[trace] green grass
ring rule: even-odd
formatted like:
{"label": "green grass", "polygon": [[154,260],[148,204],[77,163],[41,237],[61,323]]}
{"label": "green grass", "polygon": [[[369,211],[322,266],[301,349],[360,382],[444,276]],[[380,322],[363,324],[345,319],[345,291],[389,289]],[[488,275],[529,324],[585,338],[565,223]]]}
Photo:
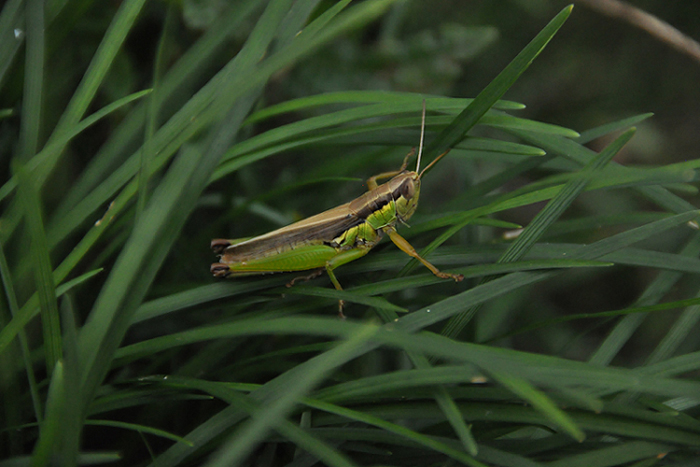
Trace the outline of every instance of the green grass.
{"label": "green grass", "polygon": [[[381,41],[393,35],[406,5],[391,1],[325,3],[283,0],[234,2],[209,21],[199,37],[181,37],[182,23],[198,16],[177,6],[125,0],[116,11],[95,12],[85,3],[10,0],[0,12],[0,35],[25,34],[14,41],[0,41],[0,145],[13,155],[3,167],[0,268],[3,285],[0,312],[0,465],[320,465],[406,465],[535,466],[692,465],[700,447],[697,323],[700,239],[694,203],[697,161],[631,167],[615,162],[649,114],[616,119],[582,132],[518,116],[524,105],[502,99],[564,25],[572,9],[563,9],[471,99],[444,96],[426,89],[423,93],[351,88],[295,97],[296,71],[332,65],[337,41],[357,47],[381,24]],[[422,101],[427,102],[426,161],[453,149],[424,179],[419,212],[399,231],[439,268],[466,276],[462,283],[438,279],[386,241],[366,257],[336,270],[345,291],[335,291],[325,276],[287,289],[289,274],[218,281],[209,276],[210,238],[255,236],[361,195],[361,179],[396,167],[418,139]],[[129,39],[155,20],[159,28],[146,68],[125,67]],[[71,30],[90,37],[82,55],[65,56]],[[653,276],[639,282],[632,296],[615,281],[630,271]],[[349,82],[365,80],[373,65],[361,61]],[[515,238],[502,236],[521,227],[513,213],[524,213],[528,222]],[[487,45],[495,39],[491,29],[471,31]],[[338,298],[347,301],[347,321],[336,319]],[[128,74],[146,86],[117,88]],[[608,143],[595,152],[585,144],[603,140]],[[580,301],[580,286],[588,287],[588,300]]]}

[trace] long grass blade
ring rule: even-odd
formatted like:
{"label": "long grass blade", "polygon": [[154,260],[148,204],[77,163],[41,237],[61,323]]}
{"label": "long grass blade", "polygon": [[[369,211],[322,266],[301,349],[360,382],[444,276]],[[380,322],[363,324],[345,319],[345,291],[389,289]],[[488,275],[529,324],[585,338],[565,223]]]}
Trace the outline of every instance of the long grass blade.
{"label": "long grass blade", "polygon": [[[0,329],[0,352],[3,352],[6,348],[29,321],[40,312],[40,302],[36,293],[23,305],[19,311],[7,325]],[[103,271],[99,269],[84,274],[61,285],[56,286],[56,297],[60,297],[78,285]]]}
{"label": "long grass blade", "polygon": [[288,412],[316,385],[331,371],[335,369],[344,362],[343,353],[351,353],[372,338],[377,329],[369,326],[350,336],[347,340],[336,347],[334,352],[328,352],[323,354],[317,363],[303,378],[299,378],[294,381],[290,381],[284,394],[265,410],[265,412],[245,425],[241,429],[225,447],[206,465],[213,466],[235,465],[246,457],[257,444],[266,431],[283,419]]}
{"label": "long grass blade", "polygon": [[[608,365],[629,339],[645,318],[646,314],[632,314],[625,317],[617,324],[588,361],[597,365]],[[661,271],[631,308],[654,305],[675,286],[684,276],[680,271]],[[679,255],[695,259],[700,252],[700,237],[696,234],[691,239]]]}
{"label": "long grass blade", "polygon": [[23,163],[32,157],[37,151],[39,145],[40,127],[43,113],[42,104],[44,69],[44,45],[45,37],[44,2],[39,0],[27,0],[26,15],[26,46],[24,96],[22,104],[22,122],[20,134],[20,148],[18,152]]}
{"label": "long grass blade", "polygon": [[[82,329],[80,339],[80,352],[82,371],[82,385],[86,400],[89,401],[109,368],[112,357],[165,257],[175,237],[171,234],[180,230],[219,161],[225,149],[230,143],[258,95],[256,91],[240,101],[230,111],[230,116],[210,138],[206,148],[189,147],[180,154],[155,191],[141,220],[137,224],[106,283],[91,313],[91,320]],[[275,29],[283,17],[288,3],[284,0],[279,0],[269,5],[251,37],[248,47],[243,49],[236,59],[244,69],[263,51],[274,36]]]}
{"label": "long grass blade", "polygon": [[479,93],[472,103],[453,120],[450,124],[426,149],[426,154],[440,154],[462,139],[464,134],[476,124],[494,104],[498,101],[539,54],[553,37],[571,13],[572,5],[562,10],[510,63],[484,90]]}
{"label": "long grass blade", "polygon": [[[204,71],[217,52],[226,46],[226,42],[242,25],[259,6],[259,0],[247,0],[230,4],[227,10],[205,33],[167,72],[163,78],[159,93],[162,102],[180,102],[182,90],[192,86],[198,80],[202,79]],[[144,104],[133,109],[89,163],[75,184],[58,206],[55,216],[59,219],[66,215],[71,209],[114,170],[123,160],[128,147],[142,137],[146,111]]]}
{"label": "long grass blade", "polygon": [[36,185],[24,168],[19,167],[18,174],[21,183],[19,193],[19,197],[26,221],[31,240],[31,257],[34,268],[34,280],[41,309],[42,327],[46,358],[46,369],[50,375],[55,365],[61,357],[62,353],[61,334],[56,294],[48,246],[43,224],[41,208]]}
{"label": "long grass blade", "polygon": [[[502,263],[506,263],[519,259],[527,253],[532,247],[544,234],[550,225],[554,223],[573,202],[598,172],[603,169],[631,138],[635,130],[629,130],[619,137],[595,158],[588,163],[579,177],[572,180],[564,186],[540,212],[535,216],[531,222],[498,260]],[[455,338],[459,335],[479,308],[475,307],[460,314],[451,319],[443,329],[442,334],[448,337]]]}
{"label": "long grass blade", "polygon": [[9,0],[4,5],[0,14],[0,89],[4,83],[7,71],[9,70],[16,54],[21,46],[24,42],[24,31],[25,17],[24,4],[25,0]]}
{"label": "long grass blade", "polygon": [[[26,333],[24,329],[20,329],[18,336],[21,348],[23,360],[27,378],[29,383],[29,391],[31,395],[35,419],[40,423],[43,419],[43,404],[39,394],[39,387],[37,383],[35,372],[31,360],[31,355]],[[3,248],[0,246],[0,275],[2,279],[5,296],[8,303],[9,310],[12,317],[16,316],[20,313],[20,309],[11,272]],[[0,353],[4,359],[11,356],[11,353],[4,349]],[[2,327],[6,328],[8,323],[3,315]],[[9,395],[4,402],[11,403]],[[10,414],[11,410],[7,408],[8,418],[11,418]]]}

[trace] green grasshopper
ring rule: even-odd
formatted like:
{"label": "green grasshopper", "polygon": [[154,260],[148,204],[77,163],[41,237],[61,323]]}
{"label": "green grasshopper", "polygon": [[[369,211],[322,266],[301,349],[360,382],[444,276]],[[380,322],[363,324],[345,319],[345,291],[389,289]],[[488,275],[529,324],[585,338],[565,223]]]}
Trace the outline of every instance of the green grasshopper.
{"label": "green grasshopper", "polygon": [[[214,239],[211,243],[212,252],[220,256],[220,262],[211,265],[211,272],[216,277],[228,278],[282,272],[291,272],[317,269],[309,275],[293,279],[287,286],[291,287],[297,280],[308,280],[318,276],[325,270],[336,289],[343,290],[333,271],[338,267],[364,256],[387,234],[393,243],[404,252],[419,261],[438,277],[458,281],[463,280],[463,275],[443,272],[420,256],[407,240],[397,233],[396,225],[407,221],[415,212],[419,198],[422,175],[450,151],[445,151],[419,173],[425,127],[425,101],[423,107],[420,142],[415,172],[406,170],[409,158],[415,154],[415,148],[409,152],[399,170],[375,175],[367,180],[368,192],[352,201],[290,225],[253,238],[240,240]],[[344,318],[343,310],[344,302],[339,300],[339,317]],[[391,179],[382,185],[378,185],[378,180]]]}

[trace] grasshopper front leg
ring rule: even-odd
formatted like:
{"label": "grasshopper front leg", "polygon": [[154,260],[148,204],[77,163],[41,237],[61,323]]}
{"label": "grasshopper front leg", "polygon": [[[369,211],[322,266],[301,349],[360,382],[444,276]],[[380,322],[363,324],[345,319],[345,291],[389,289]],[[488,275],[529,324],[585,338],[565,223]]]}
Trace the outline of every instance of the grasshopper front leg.
{"label": "grasshopper front leg", "polygon": [[415,153],[415,148],[412,148],[410,152],[406,155],[402,164],[399,170],[395,171],[387,172],[375,175],[369,178],[366,183],[367,183],[368,191],[375,190],[378,186],[377,180],[392,178],[407,169],[408,161]]}
{"label": "grasshopper front leg", "polygon": [[394,244],[405,253],[421,262],[425,266],[436,276],[445,279],[450,278],[458,282],[463,280],[464,276],[461,274],[453,274],[440,271],[439,269],[425,259],[421,257],[408,241],[398,234],[394,227],[387,227],[383,229],[388,235]]}

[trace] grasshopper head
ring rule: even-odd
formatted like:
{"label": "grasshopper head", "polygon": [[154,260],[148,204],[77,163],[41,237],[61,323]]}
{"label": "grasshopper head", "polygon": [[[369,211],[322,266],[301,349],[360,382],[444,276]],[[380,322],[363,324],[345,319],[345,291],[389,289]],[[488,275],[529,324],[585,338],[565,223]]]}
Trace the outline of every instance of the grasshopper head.
{"label": "grasshopper head", "polygon": [[389,182],[392,186],[393,197],[396,204],[396,213],[398,218],[403,222],[407,221],[414,213],[417,207],[421,185],[421,176],[450,151],[448,150],[441,154],[420,172],[412,171],[404,171]]}
{"label": "grasshopper head", "polygon": [[417,207],[420,191],[421,183],[419,173],[406,171],[393,178],[392,182],[395,181],[394,198],[396,206],[396,214],[400,221],[405,222],[413,215]]}

